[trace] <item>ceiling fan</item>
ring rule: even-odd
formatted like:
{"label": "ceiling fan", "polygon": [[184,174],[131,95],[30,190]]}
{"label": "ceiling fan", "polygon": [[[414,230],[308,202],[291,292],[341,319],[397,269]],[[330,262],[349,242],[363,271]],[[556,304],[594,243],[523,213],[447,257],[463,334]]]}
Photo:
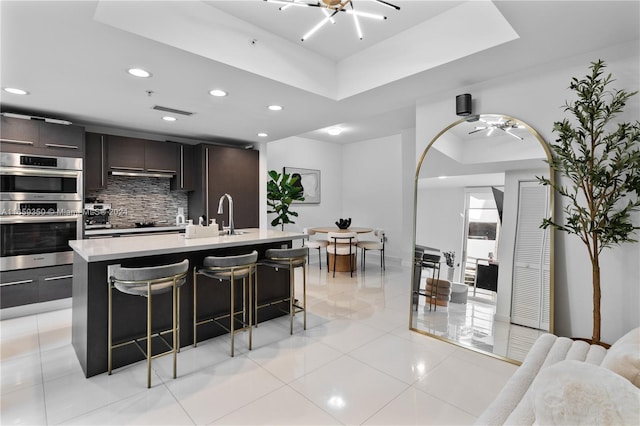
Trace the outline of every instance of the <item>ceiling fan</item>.
{"label": "ceiling fan", "polygon": [[[363,36],[359,21],[359,17],[381,20],[387,19],[386,16],[366,12],[356,11],[353,0],[323,0],[317,1],[295,0],[264,0],[264,1],[283,5],[278,10],[284,10],[291,6],[302,7],[314,7],[321,8],[325,16],[322,20],[304,35],[302,36],[301,41],[305,41],[318,30],[328,22],[335,23],[334,17],[340,12],[353,15],[354,23],[359,39],[362,40]],[[375,2],[396,10],[400,10],[400,7],[383,0],[372,0]]]}
{"label": "ceiling fan", "polygon": [[509,119],[504,122],[502,118],[497,121],[489,121],[481,119],[479,120],[485,122],[485,126],[476,126],[474,130],[471,131],[467,134],[472,134],[486,130],[487,132],[486,136],[490,136],[496,129],[504,132],[509,135],[514,137],[520,140],[524,140],[524,138],[511,132],[512,129],[524,128],[524,126],[514,121]]}

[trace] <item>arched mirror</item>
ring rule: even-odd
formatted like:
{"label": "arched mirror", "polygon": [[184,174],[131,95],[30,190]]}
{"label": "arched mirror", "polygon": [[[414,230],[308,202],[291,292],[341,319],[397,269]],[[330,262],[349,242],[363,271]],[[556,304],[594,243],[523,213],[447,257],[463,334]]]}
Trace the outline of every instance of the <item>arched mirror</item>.
{"label": "arched mirror", "polygon": [[551,153],[543,139],[533,128],[516,118],[499,114],[481,114],[457,121],[443,129],[427,146],[417,166],[415,185],[414,242],[415,249],[410,323],[413,330],[517,363],[523,360],[530,347],[540,334],[553,331],[553,231],[539,228],[543,218],[552,215],[553,207],[550,187],[539,185],[536,176],[554,177],[547,162]]}

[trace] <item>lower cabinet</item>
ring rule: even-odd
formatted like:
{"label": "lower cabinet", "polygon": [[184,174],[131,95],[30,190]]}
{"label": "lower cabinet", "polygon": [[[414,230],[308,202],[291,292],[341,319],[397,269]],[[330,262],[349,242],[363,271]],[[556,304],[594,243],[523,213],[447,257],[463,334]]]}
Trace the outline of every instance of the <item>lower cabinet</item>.
{"label": "lower cabinet", "polygon": [[72,270],[73,268],[71,264],[51,267],[28,269],[3,272],[0,277],[0,308],[6,308],[66,298],[71,297],[72,287]]}

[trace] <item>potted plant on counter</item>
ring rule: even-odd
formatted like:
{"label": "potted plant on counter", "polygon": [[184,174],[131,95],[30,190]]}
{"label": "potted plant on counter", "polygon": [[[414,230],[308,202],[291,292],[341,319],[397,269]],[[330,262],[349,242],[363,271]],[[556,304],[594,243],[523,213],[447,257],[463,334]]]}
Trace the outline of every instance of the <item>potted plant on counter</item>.
{"label": "potted plant on counter", "polygon": [[[578,236],[586,247],[592,267],[593,313],[593,335],[590,341],[594,344],[600,344],[601,318],[600,306],[601,298],[601,283],[600,254],[605,248],[628,242],[636,242],[633,238],[636,229],[629,215],[640,208],[640,122],[630,123],[617,123],[613,121],[617,114],[622,112],[629,98],[639,93],[607,88],[612,81],[611,74],[604,75],[605,62],[599,60],[590,65],[591,73],[582,79],[573,78],[569,87],[578,96],[575,101],[566,103],[564,109],[573,116],[573,120],[565,119],[554,123],[553,131],[560,137],[550,145],[553,154],[550,165],[568,181],[567,186],[558,182],[554,183],[545,178],[538,178],[542,184],[551,186],[559,194],[567,200],[564,210],[564,224],[546,218],[541,227],[551,226],[561,231]],[[606,283],[613,286],[620,283]]]}
{"label": "potted plant on counter", "polygon": [[302,194],[302,186],[298,185],[299,176],[292,176],[286,173],[281,174],[274,170],[268,171],[269,179],[267,186],[267,202],[269,209],[266,213],[275,213],[276,217],[271,222],[272,226],[281,226],[281,230],[284,230],[284,225],[290,223],[295,223],[290,217],[297,217],[299,213],[290,210],[290,206],[293,201],[304,201]]}

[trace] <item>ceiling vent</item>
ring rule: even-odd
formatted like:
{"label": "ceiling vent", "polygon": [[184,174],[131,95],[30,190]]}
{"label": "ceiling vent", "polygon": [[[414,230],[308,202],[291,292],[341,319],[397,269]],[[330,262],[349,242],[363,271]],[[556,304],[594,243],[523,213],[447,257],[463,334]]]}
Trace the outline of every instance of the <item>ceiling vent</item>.
{"label": "ceiling vent", "polygon": [[194,114],[193,112],[190,112],[176,109],[157,105],[155,105],[152,109],[165,112],[174,114],[178,114],[186,116],[190,116]]}

